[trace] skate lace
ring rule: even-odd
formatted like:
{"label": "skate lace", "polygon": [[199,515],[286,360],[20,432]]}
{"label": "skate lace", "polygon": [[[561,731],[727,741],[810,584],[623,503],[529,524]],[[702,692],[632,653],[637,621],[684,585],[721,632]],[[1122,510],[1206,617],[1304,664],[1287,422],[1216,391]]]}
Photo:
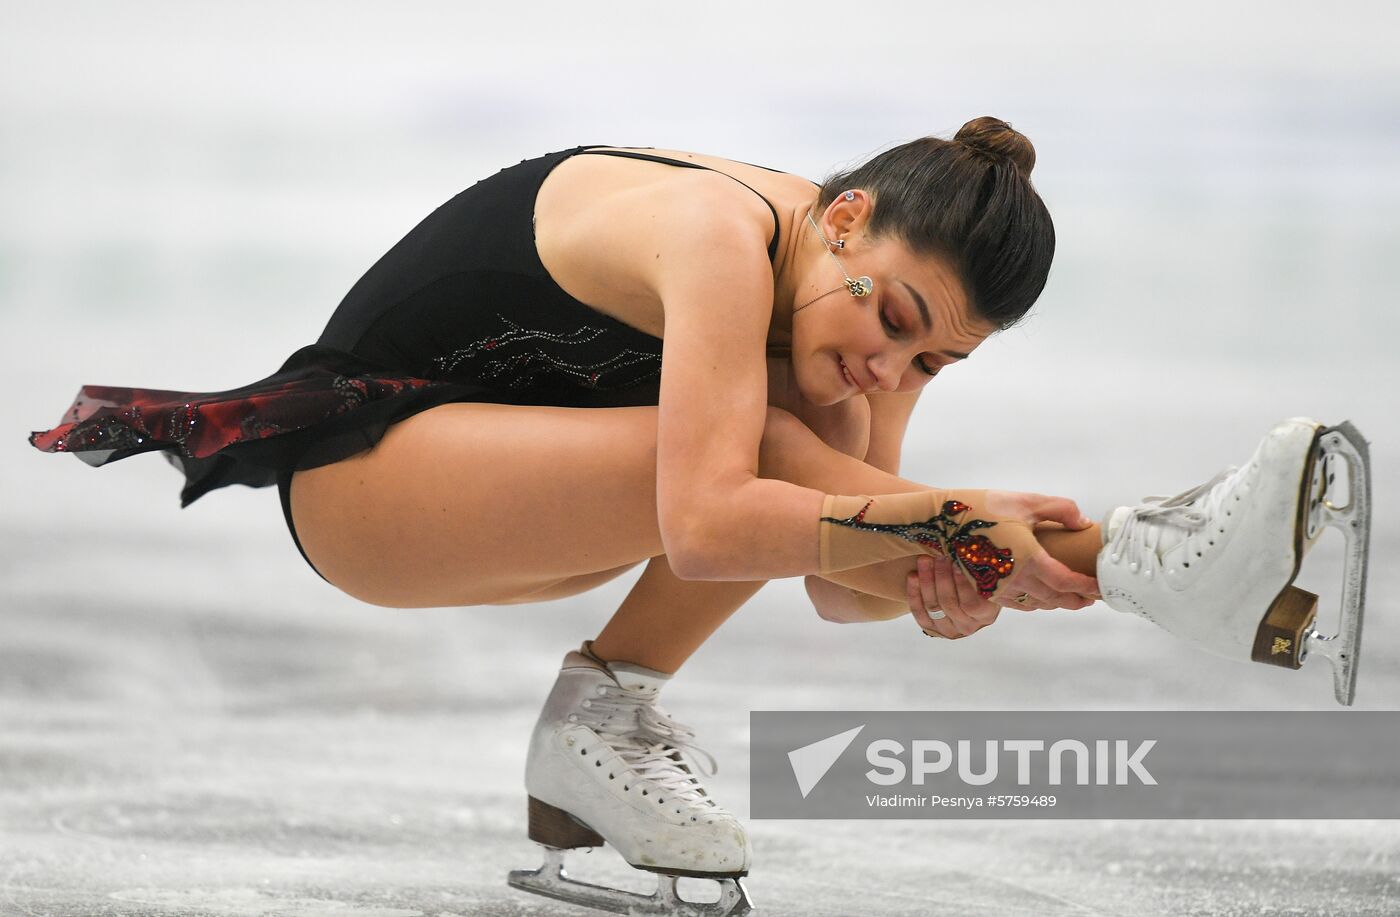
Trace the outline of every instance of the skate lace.
{"label": "skate lace", "polygon": [[1125,519],[1107,546],[1113,561],[1125,556],[1133,570],[1138,570],[1149,557],[1161,564],[1161,549],[1173,547],[1181,542],[1178,538],[1163,546],[1165,534],[1172,528],[1186,532],[1189,545],[1212,518],[1217,518],[1231,489],[1231,478],[1240,469],[1230,465],[1204,483],[1174,496],[1148,496],[1143,498],[1143,505],[1136,507]]}
{"label": "skate lace", "polygon": [[703,756],[710,764],[709,769],[700,768],[708,777],[717,773],[717,763],[712,755],[693,742],[695,731],[672,718],[648,699],[611,685],[601,685],[599,693],[584,702],[580,720],[593,728],[641,778],[653,781],[657,787],[686,802],[704,806],[715,814],[728,812],[712,800],[682,756],[688,753],[698,768],[700,764],[696,754]]}

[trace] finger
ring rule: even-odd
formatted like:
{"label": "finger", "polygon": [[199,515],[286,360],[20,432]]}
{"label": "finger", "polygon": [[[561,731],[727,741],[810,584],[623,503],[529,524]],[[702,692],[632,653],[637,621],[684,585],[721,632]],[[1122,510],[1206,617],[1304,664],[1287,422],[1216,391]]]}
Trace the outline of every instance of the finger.
{"label": "finger", "polygon": [[[1002,597],[1010,600],[1008,607],[1015,607],[1027,610],[1042,610],[1059,608],[1059,591],[1046,584],[1039,575],[1039,571],[1034,563],[1028,563],[1011,579],[1006,581],[1003,587],[998,590]],[[1019,602],[1015,600],[1025,596],[1027,600]]]}
{"label": "finger", "polygon": [[1089,606],[1094,603],[1076,591],[1064,591],[1057,589],[1040,576],[1033,576],[1028,579],[1028,589],[1038,602],[1046,609],[1059,609],[1078,610]]}
{"label": "finger", "polygon": [[924,555],[919,557],[917,569],[917,577],[921,594],[928,603],[944,612],[944,616],[934,619],[934,627],[943,636],[950,639],[956,639],[964,635],[949,614],[949,600],[940,594],[934,572],[938,563],[942,560],[941,556]]}
{"label": "finger", "polygon": [[1033,597],[1033,601],[1040,605],[1042,609],[1051,610],[1068,608],[1077,609],[1085,605],[1084,601],[1075,593],[1069,593],[1061,592],[1051,587],[1041,580],[1031,579],[1026,584],[1027,592]]}
{"label": "finger", "polygon": [[964,607],[958,583],[963,579],[963,574],[953,568],[952,562],[946,557],[934,558],[933,569],[933,577],[940,604],[961,636],[970,635],[980,627],[970,616]]}
{"label": "finger", "polygon": [[1046,606],[1051,609],[1077,610],[1087,607],[1092,603],[1076,593],[1053,593],[1045,602]]}
{"label": "finger", "polygon": [[971,617],[976,624],[979,630],[986,627],[995,622],[1002,609],[999,605],[988,602],[987,604],[970,613]]}
{"label": "finger", "polygon": [[1050,521],[1057,522],[1072,530],[1082,530],[1092,525],[1092,520],[1085,515],[1074,501],[1061,497],[1042,497],[1033,506],[1032,511],[1037,521]]}
{"label": "finger", "polygon": [[[919,566],[907,576],[911,612],[925,632],[931,635],[946,638],[955,638],[957,634],[953,627],[947,622],[946,614],[940,606],[930,580],[930,585],[926,589],[920,581]],[[923,557],[919,562],[927,569],[929,558]]]}
{"label": "finger", "polygon": [[1074,571],[1047,553],[1034,558],[1030,566],[1034,577],[1044,583],[1046,587],[1056,592],[1086,594],[1098,594],[1100,590],[1097,579]]}
{"label": "finger", "polygon": [[1018,593],[1013,589],[1008,589],[1006,595],[997,596],[992,600],[1000,607],[1016,611],[1032,611],[1047,610],[1047,605],[1028,593],[1023,593],[1026,597],[1024,601],[1017,600],[1022,593]]}
{"label": "finger", "polygon": [[919,587],[917,572],[911,571],[906,578],[906,592],[911,614],[925,632],[933,632],[937,630],[934,620],[930,616],[926,603]]}
{"label": "finger", "polygon": [[982,597],[970,576],[961,568],[951,567],[961,610],[976,624],[979,629],[994,621],[1000,610],[999,606]]}

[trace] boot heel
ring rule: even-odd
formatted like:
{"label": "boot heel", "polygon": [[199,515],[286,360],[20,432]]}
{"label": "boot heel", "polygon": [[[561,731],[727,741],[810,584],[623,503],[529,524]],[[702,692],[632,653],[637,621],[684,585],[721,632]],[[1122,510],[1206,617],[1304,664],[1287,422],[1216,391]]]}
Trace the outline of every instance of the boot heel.
{"label": "boot heel", "polygon": [[602,846],[605,840],[594,831],[581,823],[563,810],[549,805],[532,797],[528,797],[528,835],[531,840],[549,847],[564,849]]}
{"label": "boot heel", "polygon": [[1304,648],[1304,632],[1312,625],[1316,615],[1318,596],[1293,586],[1287,586],[1274,601],[1258,627],[1251,657],[1255,662],[1297,669],[1301,667]]}

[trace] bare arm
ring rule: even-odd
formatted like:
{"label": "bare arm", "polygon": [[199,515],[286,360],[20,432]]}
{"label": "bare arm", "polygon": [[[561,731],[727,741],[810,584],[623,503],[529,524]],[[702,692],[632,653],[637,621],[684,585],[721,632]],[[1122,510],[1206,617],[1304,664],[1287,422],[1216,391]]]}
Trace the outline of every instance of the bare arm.
{"label": "bare arm", "polygon": [[[821,619],[838,623],[863,623],[891,620],[910,613],[907,601],[872,594],[855,587],[858,580],[884,581],[889,575],[880,576],[881,563],[873,567],[830,574],[826,578],[813,574],[805,577],[806,591]],[[864,459],[867,464],[897,476],[899,472],[903,442],[910,418],[922,389],[907,392],[876,393],[866,396],[870,407],[870,427],[869,444]]]}
{"label": "bare arm", "polygon": [[[766,339],[772,311],[773,277],[765,252],[767,227],[740,211],[706,206],[701,196],[675,199],[658,212],[648,240],[653,287],[666,311],[657,425],[657,510],[662,542],[673,569],[681,578],[714,581],[748,581],[790,577],[849,568],[924,552],[923,543],[893,530],[910,515],[933,518],[942,499],[940,492],[912,485],[910,493],[874,496],[828,492],[758,475],[759,449],[769,423],[800,423],[790,413],[768,408]],[[861,502],[875,506],[864,531],[820,522],[824,513],[854,518]]]}
{"label": "bare arm", "polygon": [[818,520],[825,495],[817,490],[757,477],[760,443],[768,420],[766,340],[772,309],[773,281],[763,224],[740,213],[705,206],[705,201],[677,197],[656,211],[652,282],[666,312],[657,427],[657,509],[663,545],[676,573],[684,579],[753,580],[803,575],[818,569]]}

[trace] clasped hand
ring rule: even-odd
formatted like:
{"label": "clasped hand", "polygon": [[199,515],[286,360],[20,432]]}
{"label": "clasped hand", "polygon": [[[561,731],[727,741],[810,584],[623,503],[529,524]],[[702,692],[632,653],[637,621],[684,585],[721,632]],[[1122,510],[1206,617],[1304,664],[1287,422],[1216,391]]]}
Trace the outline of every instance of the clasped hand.
{"label": "clasped hand", "polygon": [[[967,636],[994,622],[1003,608],[1025,611],[1086,608],[1099,598],[1097,579],[1069,569],[1037,544],[1028,556],[1016,557],[1012,574],[1001,582],[992,598],[982,598],[970,576],[944,555],[919,555],[916,569],[906,578],[906,591],[912,615],[927,635],[955,639]],[[986,512],[993,517],[1074,530],[1081,530],[1092,525],[1072,500],[1038,494],[988,490]],[[941,611],[942,615],[934,618],[930,613]]]}

